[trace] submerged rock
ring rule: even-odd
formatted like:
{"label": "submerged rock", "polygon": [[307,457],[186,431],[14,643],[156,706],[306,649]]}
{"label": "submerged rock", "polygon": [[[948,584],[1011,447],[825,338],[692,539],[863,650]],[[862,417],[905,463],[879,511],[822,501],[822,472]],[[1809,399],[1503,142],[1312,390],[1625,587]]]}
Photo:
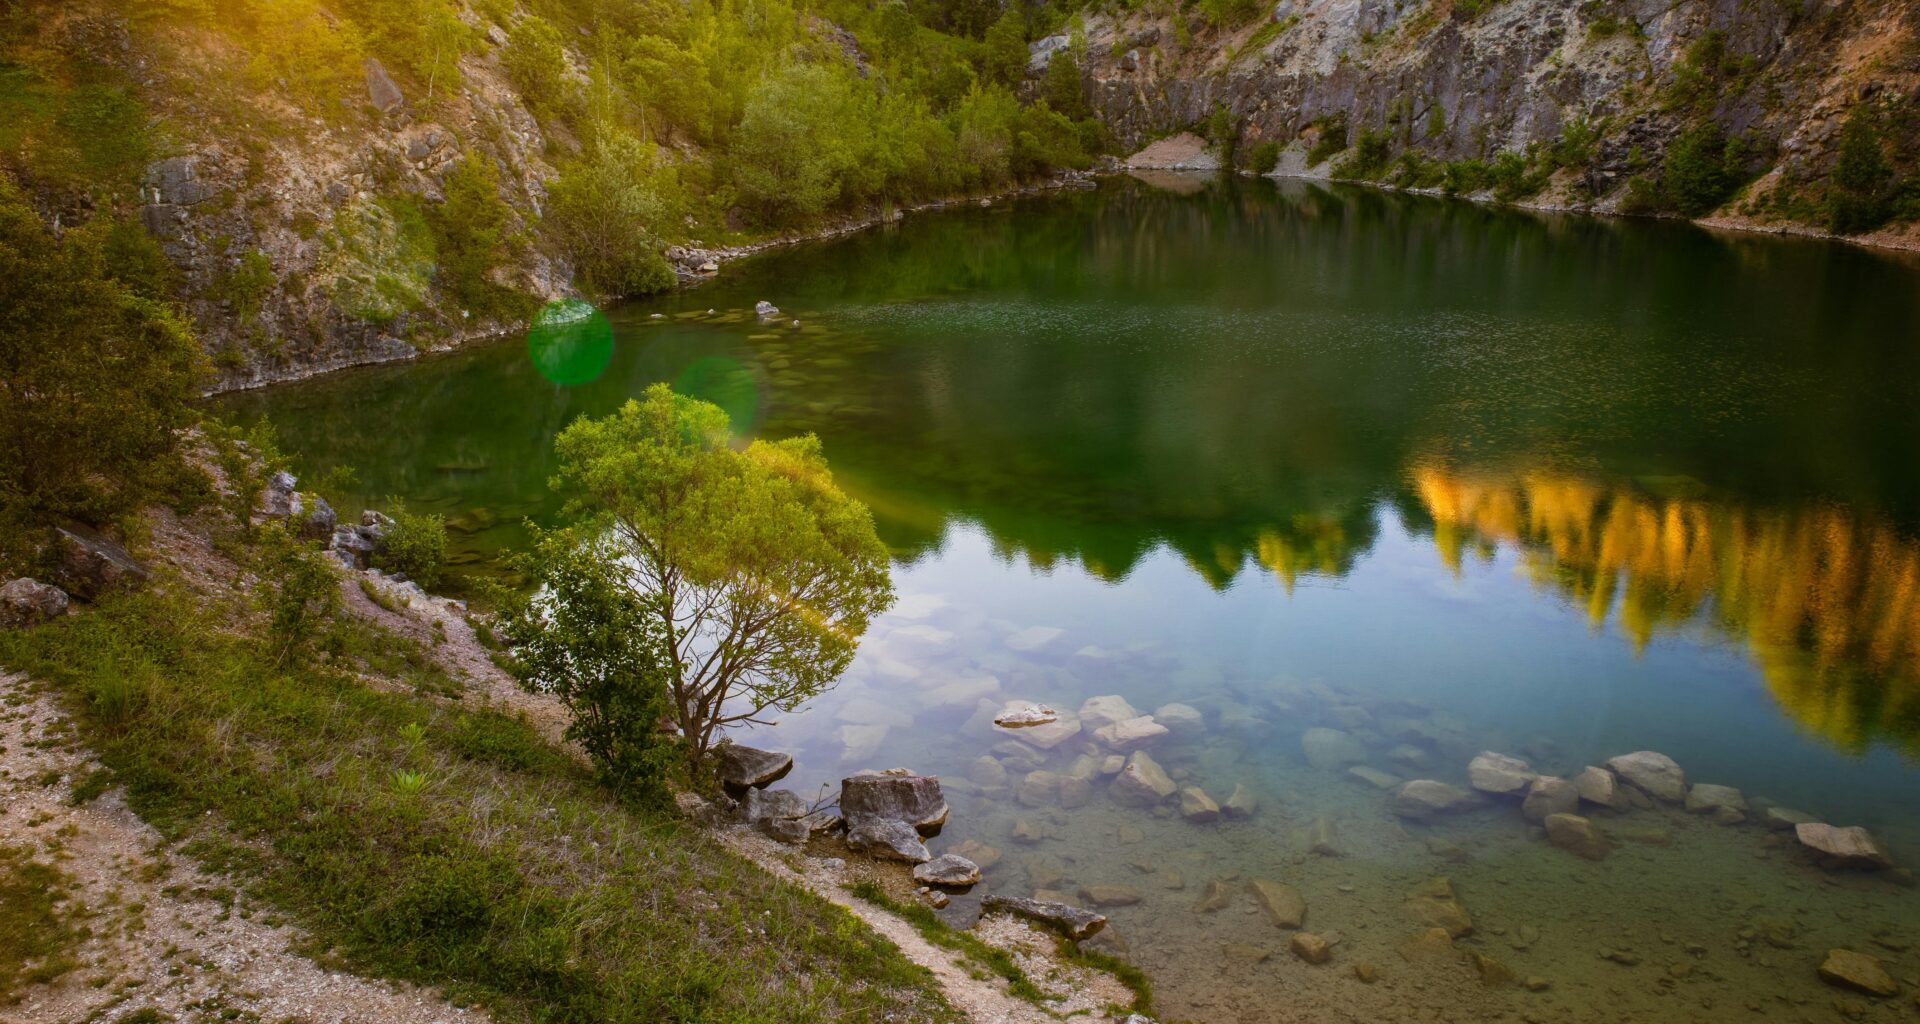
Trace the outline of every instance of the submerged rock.
{"label": "submerged rock", "polygon": [[1077,941],[1090,938],[1106,926],[1107,920],[1103,915],[1059,902],[992,894],[988,894],[982,901],[983,913],[1002,912],[1013,914],[1059,930],[1068,937]]}
{"label": "submerged rock", "polygon": [[976,864],[979,870],[983,872],[990,869],[1002,859],[1002,852],[997,848],[974,839],[969,839],[956,846],[950,851],[952,855],[966,859]]}
{"label": "submerged rock", "polygon": [[1035,770],[1024,776],[1017,787],[1015,793],[1017,801],[1023,806],[1036,808],[1050,806],[1057,802],[1060,794],[1060,776],[1053,772],[1044,770]]}
{"label": "submerged rock", "polygon": [[1521,806],[1522,814],[1529,821],[1542,824],[1549,815],[1576,812],[1580,797],[1576,786],[1567,780],[1552,776],[1540,776],[1529,786]]}
{"label": "submerged rock", "polygon": [[1727,786],[1708,784],[1696,784],[1688,790],[1684,803],[1685,809],[1691,813],[1711,815],[1717,820],[1726,824],[1736,824],[1744,820],[1749,806],[1740,790]]}
{"label": "submerged rock", "polygon": [[1341,856],[1341,851],[1335,843],[1332,824],[1329,819],[1323,816],[1315,819],[1306,829],[1306,844],[1309,852],[1323,856],[1332,857]]}
{"label": "submerged rock", "polygon": [[1120,695],[1103,695],[1089,698],[1081,704],[1078,715],[1085,728],[1097,732],[1107,726],[1142,717],[1142,713]]}
{"label": "submerged rock", "polygon": [[1256,880],[1250,884],[1256,901],[1274,926],[1283,929],[1296,929],[1301,927],[1307,912],[1307,906],[1304,897],[1297,888],[1283,883],[1265,880]]}
{"label": "submerged rock", "polygon": [[1618,805],[1619,799],[1617,779],[1613,773],[1603,768],[1588,766],[1572,779],[1580,799],[1603,807],[1612,808]]}
{"label": "submerged rock", "polygon": [[1080,734],[1083,727],[1081,720],[1071,713],[1055,711],[1053,720],[1037,724],[1007,726],[996,723],[995,728],[1004,734],[1014,736],[1020,741],[1042,750],[1050,750]]}
{"label": "submerged rock", "polygon": [[1203,713],[1188,705],[1180,703],[1168,703],[1154,710],[1150,717],[1164,727],[1176,738],[1189,739],[1199,735],[1205,731]]}
{"label": "submerged rock", "polygon": [[1120,802],[1137,806],[1149,806],[1160,803],[1177,790],[1177,786],[1156,761],[1144,751],[1137,751],[1129,756],[1127,764],[1110,785],[1110,793]]}
{"label": "submerged rock", "polygon": [[1776,805],[1769,805],[1762,814],[1761,820],[1768,827],[1775,830],[1791,830],[1802,824],[1817,821],[1812,815],[1792,808]]}
{"label": "submerged rock", "polygon": [[1836,827],[1823,823],[1811,822],[1795,825],[1795,833],[1800,843],[1813,853],[1816,861],[1822,867],[1831,870],[1851,869],[1874,870],[1892,867],[1892,861],[1869,832],[1863,826]]}
{"label": "submerged rock", "polygon": [[1289,949],[1297,957],[1306,963],[1318,965],[1327,963],[1332,958],[1332,946],[1324,937],[1308,932],[1297,932],[1290,940]]}
{"label": "submerged rock", "polygon": [[1118,753],[1127,753],[1153,745],[1169,735],[1169,730],[1155,721],[1152,716],[1140,716],[1120,722],[1108,724],[1095,730],[1094,737],[1097,741]]}
{"label": "submerged rock", "polygon": [[1119,885],[1091,885],[1082,887],[1079,891],[1079,898],[1096,907],[1127,906],[1137,904],[1141,898],[1140,893],[1132,887]]}
{"label": "submerged rock", "polygon": [[1195,906],[1196,912],[1209,913],[1225,908],[1231,901],[1233,889],[1229,883],[1220,879],[1211,879],[1203,886],[1200,897]]}
{"label": "submerged rock", "polygon": [[788,754],[764,750],[733,743],[723,743],[718,750],[718,777],[724,789],[737,799],[751,788],[763,788],[787,775],[793,767],[793,757]]}
{"label": "submerged rock", "polygon": [[1684,772],[1677,763],[1665,755],[1650,751],[1641,751],[1609,758],[1607,765],[1622,781],[1651,796],[1670,803],[1678,803],[1684,800],[1687,790]]}
{"label": "submerged rock", "polygon": [[1258,797],[1243,784],[1236,783],[1232,792],[1221,806],[1223,814],[1230,819],[1242,819],[1249,818],[1258,810]]}
{"label": "submerged rock", "polygon": [[1596,861],[1603,860],[1611,851],[1612,845],[1590,820],[1582,816],[1566,813],[1558,813],[1547,816],[1544,821],[1549,840],[1553,845],[1586,859]]}
{"label": "submerged rock", "polygon": [[1470,914],[1459,901],[1450,879],[1445,876],[1435,876],[1415,887],[1403,902],[1403,909],[1415,921],[1441,931],[1448,940],[1447,947],[1451,949],[1451,939],[1471,933],[1474,927]]}
{"label": "submerged rock", "polygon": [[978,883],[981,876],[981,868],[974,862],[958,854],[948,853],[916,866],[912,872],[913,879],[926,885],[954,889],[964,889]]}
{"label": "submerged rock", "polygon": [[1367,759],[1366,748],[1356,737],[1340,730],[1322,727],[1314,727],[1302,734],[1301,744],[1304,757],[1312,767],[1323,770],[1333,771],[1350,765],[1364,763]]}
{"label": "submerged rock", "polygon": [[1829,984],[1852,989],[1875,996],[1886,997],[1898,994],[1899,986],[1876,957],[1844,949],[1831,949],[1818,968],[1818,975]]}
{"label": "submerged rock", "polygon": [[1475,794],[1440,781],[1423,779],[1410,781],[1402,786],[1395,797],[1394,812],[1400,816],[1420,820],[1428,819],[1442,814],[1457,813],[1477,806],[1479,801]]}
{"label": "submerged rock", "polygon": [[1516,795],[1525,791],[1537,776],[1526,761],[1503,754],[1484,750],[1472,760],[1468,767],[1469,782],[1475,790],[1496,795]]}
{"label": "submerged rock", "polygon": [[1351,767],[1348,771],[1349,775],[1359,780],[1382,790],[1392,789],[1400,785],[1403,780],[1386,772],[1362,765]]}
{"label": "submerged rock", "polygon": [[1179,803],[1181,816],[1188,822],[1198,824],[1214,822],[1221,816],[1221,807],[1198,787],[1187,787],[1179,791]]}

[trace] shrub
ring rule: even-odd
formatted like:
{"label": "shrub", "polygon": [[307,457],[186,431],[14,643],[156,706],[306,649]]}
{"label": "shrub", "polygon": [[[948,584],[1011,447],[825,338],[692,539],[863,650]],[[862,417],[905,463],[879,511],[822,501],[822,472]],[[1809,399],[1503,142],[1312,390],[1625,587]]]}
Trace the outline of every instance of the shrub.
{"label": "shrub", "polygon": [[1264,140],[1253,147],[1250,154],[1250,167],[1256,174],[1265,175],[1274,171],[1278,164],[1280,149],[1278,142],[1271,140]]}
{"label": "shrub", "polygon": [[410,512],[402,501],[394,500],[391,514],[392,524],[378,542],[372,557],[373,564],[387,572],[403,574],[426,590],[438,585],[444,570],[447,536],[444,517],[437,514],[418,514]]}
{"label": "shrub", "polygon": [[663,290],[674,285],[675,276],[661,254],[658,226],[670,217],[669,203],[658,182],[670,178],[655,147],[611,127],[601,129],[588,156],[565,167],[550,187],[544,226],[573,262],[586,288],[604,295],[635,295]]}
{"label": "shrub", "polygon": [[509,32],[508,42],[501,55],[501,63],[510,78],[526,99],[536,110],[550,115],[561,112],[571,106],[573,98],[567,75],[568,66],[560,33],[551,23],[536,15],[528,15]]}
{"label": "shrub", "polygon": [[1892,212],[1888,191],[1893,175],[1884,155],[1880,133],[1873,110],[1861,105],[1851,112],[1841,131],[1838,154],[1831,180],[1827,215],[1828,229],[1838,234],[1854,234],[1873,230],[1886,222]]}
{"label": "shrub", "polygon": [[1346,149],[1349,144],[1348,120],[1344,111],[1316,120],[1320,132],[1306,155],[1307,167],[1316,167],[1332,156]]}
{"label": "shrub", "polygon": [[1199,7],[1209,23],[1217,27],[1233,28],[1244,24],[1261,13],[1267,7],[1261,0],[1200,0]]}
{"label": "shrub", "polygon": [[501,593],[501,632],[513,651],[510,669],[523,688],[559,698],[572,716],[566,735],[588,753],[604,781],[623,793],[653,800],[664,795],[664,779],[677,757],[670,737],[659,733],[657,722],[670,714],[663,628],[642,597],[623,585],[617,555],[596,528],[581,534],[562,532],[539,535],[532,552],[515,560],[530,584],[528,595]]}
{"label": "shrub", "polygon": [[1744,149],[1736,144],[1731,144],[1718,127],[1710,122],[1701,122],[1679,135],[1668,149],[1662,172],[1663,187],[1667,202],[1672,208],[1689,217],[1702,216],[1723,204],[1738,185]]}
{"label": "shrub", "polygon": [[134,266],[132,280],[119,279],[108,254],[128,241],[119,227],[68,232],[62,240],[50,234],[10,181],[0,175],[0,520],[0,550],[22,539],[20,527],[65,516],[102,524],[152,499],[181,472],[177,433],[197,419],[193,404],[206,365],[183,316],[149,289],[159,284],[150,266]]}
{"label": "shrub", "polygon": [[437,259],[436,279],[466,310],[483,317],[516,315],[526,311],[529,300],[492,281],[491,273],[509,259],[513,247],[506,232],[511,212],[499,192],[499,174],[490,158],[471,154],[448,172],[443,183],[444,201],[428,213]]}
{"label": "shrub", "polygon": [[339,607],[339,578],[326,556],[297,541],[278,522],[261,530],[257,570],[265,585],[261,591],[269,617],[269,636],[277,665],[301,660],[332,620]]}
{"label": "shrub", "polygon": [[1370,179],[1385,171],[1391,157],[1391,133],[1385,129],[1375,131],[1363,131],[1347,157],[1334,167],[1332,173],[1335,177],[1355,179]]}
{"label": "shrub", "polygon": [[785,224],[817,219],[841,198],[843,179],[854,167],[859,151],[854,138],[861,124],[851,74],[838,66],[791,63],[753,86],[734,139],[735,180],[745,201],[768,223]]}

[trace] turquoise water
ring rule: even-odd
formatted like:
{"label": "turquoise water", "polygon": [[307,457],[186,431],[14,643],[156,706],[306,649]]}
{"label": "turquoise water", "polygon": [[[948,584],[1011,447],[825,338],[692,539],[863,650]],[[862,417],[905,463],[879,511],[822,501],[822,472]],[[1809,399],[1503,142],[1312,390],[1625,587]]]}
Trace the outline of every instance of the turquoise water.
{"label": "turquoise water", "polygon": [[[1192,183],[1174,191],[1118,178],[1097,189],[913,217],[898,226],[753,258],[699,289],[610,311],[613,351],[595,380],[555,386],[516,341],[229,398],[243,414],[269,413],[309,472],[352,465],[362,503],[394,495],[451,517],[461,572],[484,576],[493,554],[522,540],[521,519],[552,516],[550,436],[576,415],[603,413],[660,379],[724,405],[744,433],[819,433],[840,481],[870,504],[895,556],[900,605],[871,630],[856,665],[836,691],[754,739],[799,756],[790,784],[806,793],[856,768],[904,765],[945,777],[956,814],[935,850],[972,840],[1002,853],[981,890],[1135,887],[1141,902],[1110,909],[1115,937],[1156,977],[1165,1013],[1197,1020],[1828,1019],[1838,998],[1874,1019],[1911,1019],[1911,991],[1890,1002],[1828,989],[1813,970],[1834,945],[1875,952],[1899,978],[1920,979],[1920,899],[1901,876],[1827,876],[1777,832],[1664,810],[1595,814],[1619,845],[1597,865],[1556,850],[1509,805],[1422,826],[1395,818],[1387,791],[1304,761],[1303,731],[1336,726],[1356,737],[1376,771],[1462,783],[1474,752],[1501,749],[1563,775],[1632,749],[1669,753],[1691,776],[1875,832],[1900,864],[1920,862],[1920,293],[1913,262],[1826,243],[1710,234],[1687,226],[1553,217],[1317,185]],[[1020,799],[1005,766],[1067,772],[1087,736],[1040,754],[1004,747],[982,712],[1015,698],[1074,708],[1098,694],[1121,694],[1145,713],[1176,700],[1201,711],[1202,728],[1153,749],[1178,780],[1222,799],[1238,783],[1263,797],[1252,820],[1198,825],[1112,803],[1098,778],[1087,805]],[[1404,956],[1409,888],[1445,873],[1478,925],[1457,942],[1549,987],[1487,986],[1467,962]],[[1340,936],[1333,965],[1300,964],[1243,888],[1252,879],[1284,880],[1306,894],[1309,929]],[[1425,722],[1421,765],[1393,757],[1408,718]],[[1194,909],[1208,879],[1236,893],[1225,910]],[[1311,853],[1306,836],[1325,818],[1337,853]],[[783,308],[770,323],[750,312],[760,298]]]}

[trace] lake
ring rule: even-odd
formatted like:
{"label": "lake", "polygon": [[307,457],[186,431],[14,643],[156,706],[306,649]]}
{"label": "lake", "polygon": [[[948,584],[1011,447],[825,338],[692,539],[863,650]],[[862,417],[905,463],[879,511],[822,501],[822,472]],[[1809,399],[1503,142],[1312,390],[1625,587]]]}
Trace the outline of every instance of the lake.
{"label": "lake", "polygon": [[[270,415],[308,474],[350,465],[358,504],[398,498],[449,517],[459,571],[473,576],[553,513],[551,435],[576,416],[604,414],[657,380],[721,404],[746,434],[818,433],[840,482],[869,505],[895,556],[899,604],[870,630],[854,668],[830,695],[748,741],[796,753],[790,786],[809,796],[853,770],[901,765],[944,777],[954,815],[934,852],[966,844],[988,866],[985,884],[944,911],[964,925],[983,891],[1107,896],[1111,941],[1152,974],[1164,1016],[1199,1021],[1593,1021],[1909,1019],[1920,974],[1920,895],[1905,872],[1826,873],[1765,816],[1769,805],[1872,830],[1899,865],[1920,863],[1920,265],[1838,244],[1707,232],[1687,225],[1552,216],[1301,182],[1213,182],[1166,177],[917,215],[883,229],[752,257],[696,289],[608,311],[611,338],[535,347],[521,339],[222,399],[241,416]],[[1466,786],[1468,761],[1488,749],[1564,777],[1632,750],[1670,754],[1694,782],[1738,787],[1750,806],[1739,824],[1669,806],[1591,812],[1613,849],[1597,863],[1555,848],[1510,798],[1422,823],[1394,813],[1394,785],[1420,777]],[[1017,698],[1071,711],[1108,694],[1180,726],[1150,749],[1175,782],[1223,802],[1237,786],[1259,802],[1251,817],[1202,823],[1114,801],[1091,728],[1048,750],[993,729],[990,712]],[[1337,941],[1330,964],[1302,963],[1251,891],[1256,880],[1291,885],[1306,902],[1305,928]],[[1907,990],[1889,1001],[1828,987],[1815,969],[1836,946],[1878,955]],[[1420,939],[1444,890],[1473,919],[1452,952]]]}

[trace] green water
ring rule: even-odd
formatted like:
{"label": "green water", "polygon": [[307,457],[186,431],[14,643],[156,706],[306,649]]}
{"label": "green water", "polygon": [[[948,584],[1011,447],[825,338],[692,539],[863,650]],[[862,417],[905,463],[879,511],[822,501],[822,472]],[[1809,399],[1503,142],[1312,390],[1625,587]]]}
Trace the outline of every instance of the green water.
{"label": "green water", "polygon": [[[983,891],[1132,886],[1141,902],[1111,909],[1112,932],[1157,979],[1165,1013],[1196,1020],[1826,1020],[1857,1002],[1866,1019],[1911,1020],[1920,968],[1920,897],[1898,876],[1826,876],[1777,832],[1663,810],[1595,815],[1622,842],[1597,865],[1556,850],[1505,804],[1426,827],[1399,822],[1381,789],[1304,762],[1300,734],[1319,725],[1350,731],[1378,771],[1459,782],[1474,751],[1500,749],[1564,775],[1626,750],[1663,750],[1701,781],[1875,831],[1901,864],[1920,862],[1920,270],[1913,262],[1829,244],[1525,213],[1322,186],[1180,182],[1171,190],[1121,178],[1093,190],[913,217],[894,227],[754,258],[687,293],[609,312],[615,344],[597,378],[571,386],[550,384],[519,340],[226,399],[241,414],[269,413],[308,473],[352,465],[361,503],[394,495],[451,517],[460,571],[478,576],[528,519],[552,515],[550,436],[576,415],[603,413],[660,379],[724,405],[747,433],[818,432],[842,483],[869,503],[898,560],[899,607],[877,624],[837,690],[756,739],[799,756],[790,784],[804,792],[857,768],[906,765],[947,778],[955,817],[935,851],[972,839],[1000,850]],[[980,711],[1018,697],[1071,709],[1096,694],[1122,694],[1145,713],[1177,700],[1201,711],[1204,727],[1153,750],[1180,781],[1221,797],[1242,783],[1264,800],[1251,821],[1201,825],[1114,805],[1101,790],[1083,807],[1017,798],[1005,767],[1068,771],[1085,735],[1041,756],[1003,746]],[[1405,957],[1407,890],[1435,874],[1449,874],[1478,928],[1458,941],[1552,987],[1489,987],[1455,959]],[[1306,893],[1309,929],[1340,935],[1333,965],[1300,964],[1242,889],[1250,879],[1284,880]],[[1908,991],[1881,1001],[1826,988],[1813,968],[1836,945],[1878,954]],[[1318,817],[1332,826],[1336,855],[1309,852],[1305,835]],[[1208,879],[1235,889],[1225,910],[1194,909]],[[782,307],[772,322],[750,312],[760,298]],[[1351,977],[1358,962],[1378,965],[1376,984]]]}

